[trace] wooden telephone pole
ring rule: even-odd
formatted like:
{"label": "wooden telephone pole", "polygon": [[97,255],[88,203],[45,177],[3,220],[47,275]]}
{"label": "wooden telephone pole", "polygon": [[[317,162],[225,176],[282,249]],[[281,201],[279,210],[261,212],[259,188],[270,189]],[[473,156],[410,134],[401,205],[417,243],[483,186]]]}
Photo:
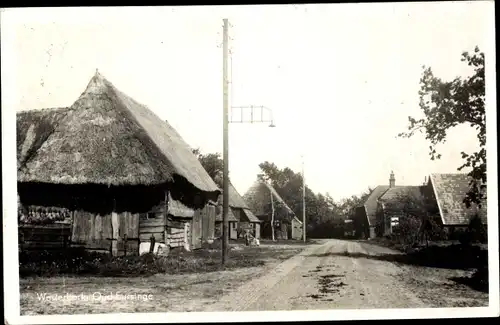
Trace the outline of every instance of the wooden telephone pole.
{"label": "wooden telephone pole", "polygon": [[302,188],[303,214],[303,239],[305,243],[306,241],[306,205],[305,198],[306,190],[304,168],[304,158],[302,155],[302,176],[303,184]]}
{"label": "wooden telephone pole", "polygon": [[[241,120],[229,120],[229,107],[228,66],[229,48],[228,44],[229,40],[228,32],[229,24],[228,19],[223,19],[223,163],[223,207],[222,216],[223,214],[222,264],[226,263],[228,257],[229,235],[228,212],[229,214],[229,197],[228,193],[229,177],[229,160],[228,147],[229,145],[228,136],[229,123],[270,123],[269,127],[275,127],[274,120],[272,116],[272,110],[263,106],[244,106],[232,107],[230,108],[250,109],[251,113],[251,117],[250,120],[243,120],[243,113]],[[261,118],[259,119],[254,118],[254,110],[260,109],[261,113]],[[263,115],[264,109],[271,114],[270,119],[264,119]]]}
{"label": "wooden telephone pole", "polygon": [[229,52],[228,45],[228,19],[223,19],[223,163],[223,218],[223,225],[222,256],[222,264],[224,265],[227,259],[229,239],[228,210],[229,210],[228,185],[229,182],[228,177],[229,171],[228,138],[228,128],[229,124],[228,115],[228,109],[229,105],[228,96],[228,56]]}

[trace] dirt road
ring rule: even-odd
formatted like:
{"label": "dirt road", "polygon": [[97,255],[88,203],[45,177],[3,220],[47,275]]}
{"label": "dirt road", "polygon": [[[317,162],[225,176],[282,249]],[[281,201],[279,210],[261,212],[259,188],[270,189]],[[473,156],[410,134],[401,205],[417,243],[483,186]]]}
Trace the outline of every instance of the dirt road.
{"label": "dirt road", "polygon": [[210,306],[210,310],[227,311],[295,310],[316,309],[387,308],[405,308],[428,307],[404,283],[397,280],[395,276],[400,272],[400,267],[392,263],[385,261],[347,256],[358,253],[370,255],[385,254],[395,254],[395,251],[366,243],[340,240],[328,240],[322,244],[309,247],[300,254],[282,263],[278,268],[263,276],[247,283],[234,292],[224,297],[217,303]]}
{"label": "dirt road", "polygon": [[[262,245],[251,254],[245,253],[248,258],[262,258],[268,261],[264,265],[255,267],[242,267],[221,271],[184,274],[158,274],[147,277],[107,277],[62,275],[53,277],[20,279],[20,302],[22,315],[111,313],[116,312],[188,312],[211,311],[246,311],[328,309],[391,308],[438,307],[476,307],[488,305],[488,293],[479,292],[451,279],[470,275],[472,271],[421,266],[408,264],[396,264],[388,254],[399,254],[393,250],[365,242],[334,240],[322,240],[312,245],[294,245],[279,243]],[[104,300],[100,299],[48,300],[40,299],[40,295],[91,295],[95,293],[106,295],[113,293],[151,295],[153,299],[146,301],[135,299],[125,301],[120,299]]]}

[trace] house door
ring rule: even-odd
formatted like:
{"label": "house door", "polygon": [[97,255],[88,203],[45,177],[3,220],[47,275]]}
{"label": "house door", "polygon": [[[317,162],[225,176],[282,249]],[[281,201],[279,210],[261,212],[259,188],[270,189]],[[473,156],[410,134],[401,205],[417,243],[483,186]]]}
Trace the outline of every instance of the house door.
{"label": "house door", "polygon": [[230,222],[229,225],[229,231],[230,239],[237,239],[238,237],[238,231],[237,226],[238,226],[237,222]]}

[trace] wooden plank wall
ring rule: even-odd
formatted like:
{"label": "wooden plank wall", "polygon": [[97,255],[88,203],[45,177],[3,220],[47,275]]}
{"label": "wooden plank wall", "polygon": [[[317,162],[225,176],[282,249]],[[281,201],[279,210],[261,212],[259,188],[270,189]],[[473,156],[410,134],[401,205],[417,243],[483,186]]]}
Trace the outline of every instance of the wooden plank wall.
{"label": "wooden plank wall", "polygon": [[213,239],[215,236],[215,225],[216,211],[216,207],[211,205],[207,205],[204,209],[200,211],[200,217],[201,219],[203,232],[202,233],[202,241],[205,242],[208,240]]}
{"label": "wooden plank wall", "polygon": [[139,236],[140,242],[149,242],[152,235],[155,237],[155,243],[165,243],[165,233],[166,219],[163,212],[155,212],[153,217],[146,218],[146,214],[142,214],[139,223]]}
{"label": "wooden plank wall", "polygon": [[51,249],[64,249],[70,245],[71,231],[71,224],[64,224],[56,223],[58,224],[36,225],[26,224],[18,226],[19,245],[22,250]]}
{"label": "wooden plank wall", "polygon": [[185,244],[186,239],[185,236],[186,236],[185,231],[185,227],[179,228],[175,228],[169,227],[171,228],[167,228],[167,243],[168,243],[170,247],[174,248],[175,247],[183,247]]}
{"label": "wooden plank wall", "polygon": [[166,243],[173,247],[180,247],[188,244],[191,250],[201,248],[202,242],[215,238],[215,228],[216,206],[207,205],[204,209],[196,210],[192,220],[184,220],[165,216],[165,212],[158,209],[148,214],[134,214],[127,212],[118,214],[114,212],[109,215],[96,215],[83,211],[74,212],[72,232],[72,243],[93,250],[110,251],[113,255],[138,254],[140,242],[149,242],[153,235],[156,243]]}
{"label": "wooden plank wall", "polygon": [[191,228],[192,222],[188,222],[186,223],[185,224],[185,235],[186,245],[189,251],[190,250],[192,249],[192,244],[191,237],[192,239]]}
{"label": "wooden plank wall", "polygon": [[203,210],[196,210],[193,217],[191,225],[191,248],[194,249],[198,249],[202,247],[202,236],[203,232],[202,223]]}
{"label": "wooden plank wall", "polygon": [[137,255],[139,250],[139,219],[140,215],[138,213],[134,214],[128,212],[124,212],[119,215],[119,225],[117,243],[117,247],[118,255]]}
{"label": "wooden plank wall", "polygon": [[93,250],[104,250],[109,251],[111,247],[111,240],[113,237],[113,233],[111,221],[111,215],[97,215],[84,211],[74,211],[73,216],[72,239],[72,245],[81,246]]}
{"label": "wooden plank wall", "polygon": [[139,214],[132,214],[128,212],[120,213],[113,213],[109,215],[97,215],[83,211],[76,211],[73,218],[72,237],[71,241],[73,246],[82,246],[89,250],[110,252],[114,255],[129,255],[138,254],[139,240]]}

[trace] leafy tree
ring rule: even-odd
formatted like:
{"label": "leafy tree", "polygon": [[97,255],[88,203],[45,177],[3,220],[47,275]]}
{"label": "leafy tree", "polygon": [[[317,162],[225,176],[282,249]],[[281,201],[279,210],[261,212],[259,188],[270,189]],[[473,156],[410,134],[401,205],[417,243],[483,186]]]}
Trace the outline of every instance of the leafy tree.
{"label": "leafy tree", "polygon": [[420,81],[419,104],[421,109],[424,114],[424,118],[418,119],[409,116],[408,132],[399,134],[400,137],[412,137],[417,131],[425,134],[426,139],[430,141],[430,155],[432,160],[438,159],[442,156],[436,151],[436,145],[446,141],[447,131],[458,125],[467,124],[476,129],[480,147],[479,151],[469,154],[462,151],[463,165],[457,169],[472,168],[468,174],[471,178],[469,191],[463,201],[469,208],[473,202],[481,207],[481,201],[486,200],[486,136],[485,113],[485,84],[484,55],[477,46],[473,53],[463,52],[461,60],[473,69],[473,75],[464,78],[458,77],[451,81],[445,81],[435,76],[430,67],[425,67]]}
{"label": "leafy tree", "polygon": [[373,190],[372,188],[368,188],[367,190],[358,196],[359,195],[352,195],[351,197],[343,199],[341,202],[340,207],[342,211],[342,214],[346,219],[354,217],[355,215],[356,208],[362,205],[366,202],[366,200]]}
{"label": "leafy tree", "polygon": [[218,186],[222,187],[222,180],[221,175],[223,172],[224,163],[220,153],[211,153],[205,154],[201,153],[200,149],[192,149],[193,152],[209,175],[217,184]]}
{"label": "leafy tree", "polygon": [[[307,229],[309,236],[316,237],[330,237],[336,234],[343,235],[344,218],[354,211],[356,206],[365,201],[371,190],[370,188],[368,193],[364,193],[360,196],[353,196],[341,202],[335,202],[328,193],[324,194],[318,193],[314,193],[306,184],[305,195],[306,207]],[[303,184],[302,179],[302,175],[287,167],[280,169],[276,164],[267,161],[260,164],[259,166],[265,179],[273,186],[290,208],[294,211],[295,215],[301,219],[303,206],[302,188]]]}

